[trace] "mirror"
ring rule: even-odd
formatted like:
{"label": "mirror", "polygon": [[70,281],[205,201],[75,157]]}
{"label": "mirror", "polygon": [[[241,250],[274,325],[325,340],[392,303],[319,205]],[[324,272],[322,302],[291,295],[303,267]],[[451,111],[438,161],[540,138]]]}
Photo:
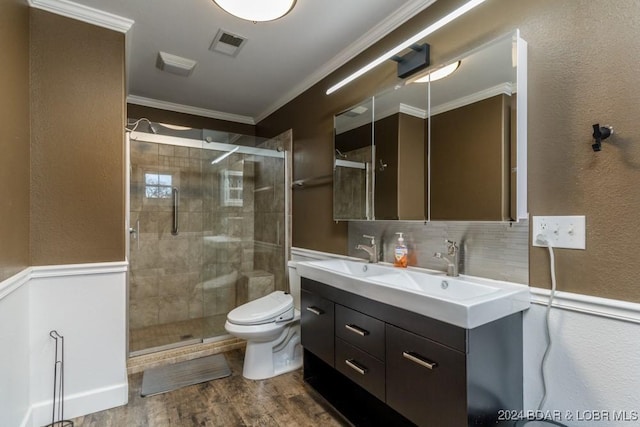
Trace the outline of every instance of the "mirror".
{"label": "mirror", "polygon": [[426,165],[428,92],[426,84],[411,84],[409,85],[399,85],[375,96],[375,122],[374,126],[375,170],[374,212],[376,220],[425,220],[426,185],[425,172]]}
{"label": "mirror", "polygon": [[373,170],[372,166],[373,158],[373,97],[341,113],[334,116],[334,151],[333,212],[334,220],[362,220],[373,219]]}
{"label": "mirror", "polygon": [[518,185],[526,176],[526,129],[522,128],[526,114],[526,50],[526,46],[517,33],[499,38],[443,65],[459,63],[457,69],[447,77],[429,83],[430,112],[429,123],[430,136],[428,161],[429,167],[429,199],[427,217],[433,220],[463,220],[512,221],[526,216],[526,182],[522,190]]}
{"label": "mirror", "polygon": [[[411,78],[335,116],[334,219],[419,220],[511,221],[527,218],[526,191],[526,102],[527,96],[526,73],[526,44],[516,31],[478,47],[465,54],[428,69],[424,74],[433,73],[450,64],[460,62],[453,74],[439,80],[429,77],[426,83],[419,83],[420,75]],[[371,115],[375,102],[375,118]]]}

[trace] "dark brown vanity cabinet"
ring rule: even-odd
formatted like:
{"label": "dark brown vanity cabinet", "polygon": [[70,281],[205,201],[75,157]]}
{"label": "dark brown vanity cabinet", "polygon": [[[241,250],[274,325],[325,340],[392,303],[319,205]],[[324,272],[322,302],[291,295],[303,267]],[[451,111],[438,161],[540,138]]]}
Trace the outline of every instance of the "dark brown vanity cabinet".
{"label": "dark brown vanity cabinet", "polygon": [[318,295],[302,290],[301,295],[301,327],[306,333],[301,336],[301,343],[304,348],[312,352],[318,357],[328,364],[334,366],[334,350],[335,346],[334,335],[334,303]]}
{"label": "dark brown vanity cabinet", "polygon": [[[304,379],[356,426],[415,425],[441,427],[483,426],[496,425],[500,410],[522,410],[522,313],[517,313],[476,328],[468,330],[308,279],[302,278],[302,344],[304,348]],[[322,310],[321,316],[313,312]]]}

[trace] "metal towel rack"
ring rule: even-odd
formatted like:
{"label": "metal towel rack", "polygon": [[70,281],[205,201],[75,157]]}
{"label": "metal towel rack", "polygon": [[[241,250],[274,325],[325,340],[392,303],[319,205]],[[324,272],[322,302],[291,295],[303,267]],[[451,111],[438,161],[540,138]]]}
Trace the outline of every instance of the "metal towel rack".
{"label": "metal towel rack", "polygon": [[[52,409],[52,417],[51,424],[44,427],[72,427],[75,425],[72,421],[64,419],[64,337],[54,330],[49,332],[49,336],[55,340],[54,371],[53,398]],[[56,414],[58,419],[56,422]]]}
{"label": "metal towel rack", "polygon": [[302,189],[310,187],[319,186],[327,184],[333,182],[333,175],[322,175],[324,176],[319,176],[297,180],[292,182],[292,189]]}

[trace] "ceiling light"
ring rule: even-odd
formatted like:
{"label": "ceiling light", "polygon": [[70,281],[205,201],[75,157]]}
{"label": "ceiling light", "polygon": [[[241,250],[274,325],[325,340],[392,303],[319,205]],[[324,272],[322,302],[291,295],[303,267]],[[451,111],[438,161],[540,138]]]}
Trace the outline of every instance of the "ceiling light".
{"label": "ceiling light", "polygon": [[280,18],[288,13],[294,6],[296,0],[213,0],[217,5],[227,12],[239,18],[254,22],[271,21]]}
{"label": "ceiling light", "polygon": [[189,127],[177,125],[172,124],[162,123],[159,122],[158,124],[166,128],[173,130],[182,131],[191,130],[192,128],[193,127]]}
{"label": "ceiling light", "polygon": [[410,82],[413,83],[420,83],[433,82],[444,78],[450,75],[457,70],[460,65],[461,61],[457,61],[431,72]]}
{"label": "ceiling light", "polygon": [[471,0],[421,31],[379,57],[349,76],[327,90],[326,93],[328,95],[336,91],[389,59],[394,57],[404,50],[417,43],[429,35],[456,19],[471,10],[486,0]]}

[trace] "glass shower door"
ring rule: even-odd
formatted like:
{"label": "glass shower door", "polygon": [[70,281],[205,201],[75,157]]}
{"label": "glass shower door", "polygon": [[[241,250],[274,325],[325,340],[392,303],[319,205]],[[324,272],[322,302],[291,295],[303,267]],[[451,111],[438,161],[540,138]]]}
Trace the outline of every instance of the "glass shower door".
{"label": "glass shower door", "polygon": [[203,336],[203,308],[201,284],[203,243],[202,239],[203,211],[203,202],[200,140],[188,140],[182,145],[175,145],[171,139],[162,140],[155,135],[149,135],[141,139],[131,139],[130,146],[131,179],[130,190],[130,221],[132,232],[130,243],[129,312],[129,352],[133,355],[199,342]]}
{"label": "glass shower door", "polygon": [[129,252],[129,350],[131,356],[228,337],[224,325],[228,312],[239,305],[274,291],[286,289],[286,266],[289,236],[287,209],[290,186],[284,185],[288,175],[284,147],[290,147],[290,133],[286,139],[263,140],[255,137],[202,130],[197,134],[193,129],[186,136],[134,132],[130,138],[130,209],[129,218],[131,229]]}
{"label": "glass shower door", "polygon": [[204,332],[205,340],[214,340],[227,333],[224,329],[227,313],[235,307],[278,290],[286,290],[285,173],[285,156],[283,151],[278,149],[278,141],[259,141],[257,146],[247,146],[210,143],[204,146],[202,163],[205,211],[203,238],[204,245],[203,296],[205,325]]}

